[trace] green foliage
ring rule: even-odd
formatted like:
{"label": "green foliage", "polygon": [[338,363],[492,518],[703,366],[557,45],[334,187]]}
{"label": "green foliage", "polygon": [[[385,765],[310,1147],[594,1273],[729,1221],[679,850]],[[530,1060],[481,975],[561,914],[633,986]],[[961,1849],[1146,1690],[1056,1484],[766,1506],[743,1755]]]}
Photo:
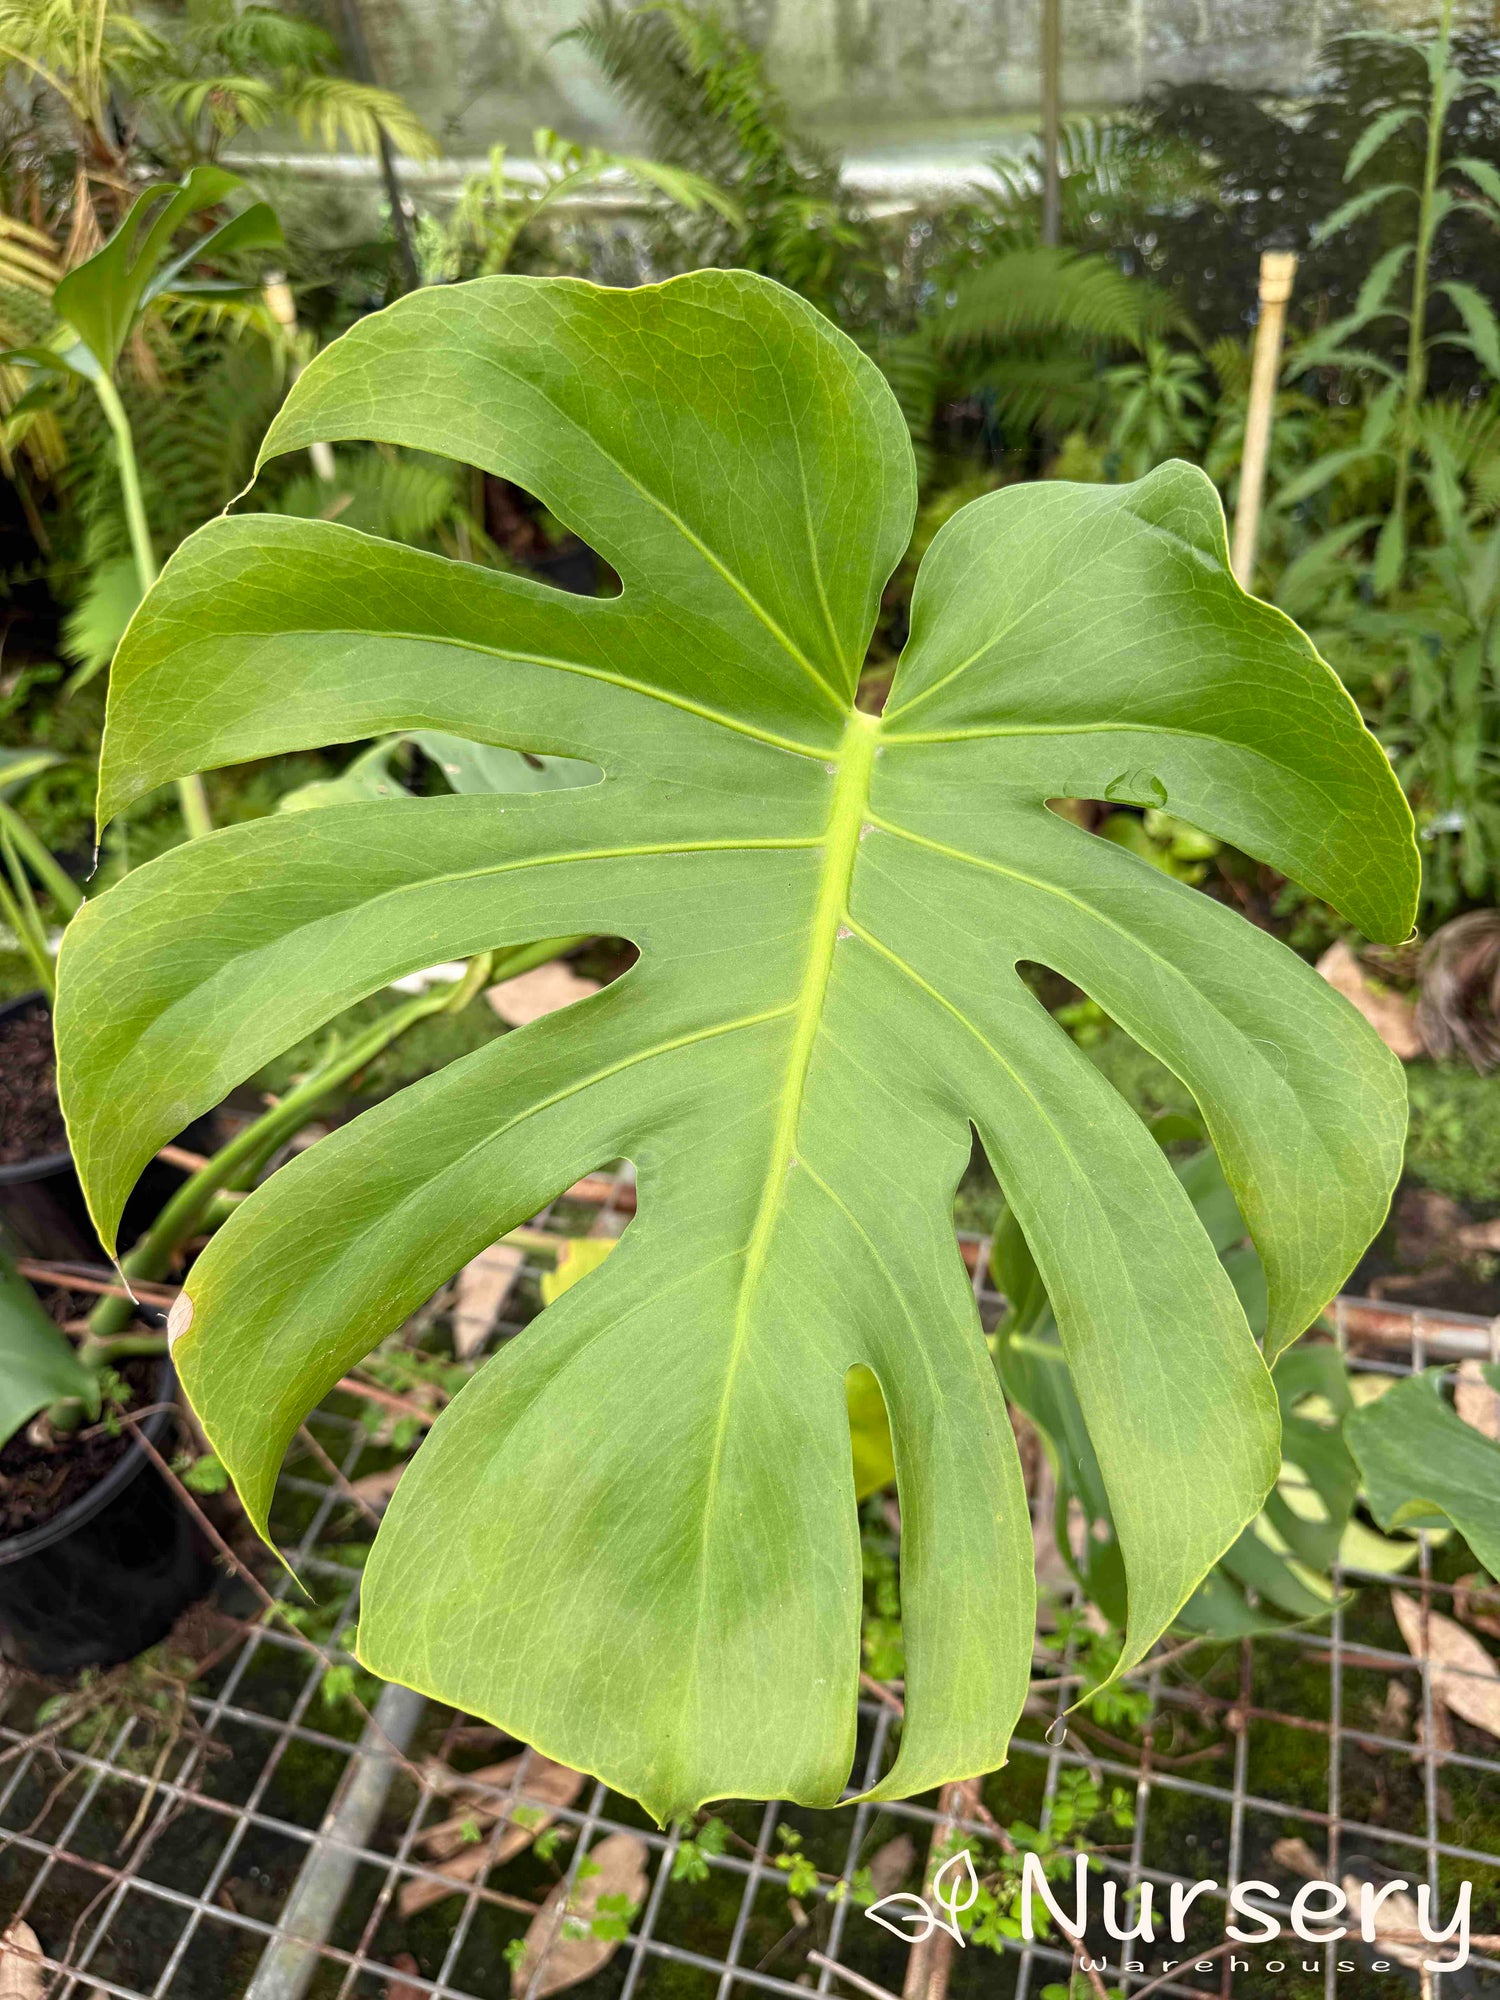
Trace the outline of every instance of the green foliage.
{"label": "green foliage", "polygon": [[672,1880],[699,1883],[708,1879],[711,1859],[724,1853],[729,1837],[730,1830],[722,1819],[708,1814],[700,1819],[690,1836],[681,1839],[673,1859]]}
{"label": "green foliage", "polygon": [[691,216],[663,222],[656,235],[657,253],[669,270],[730,263],[776,278],[851,325],[865,322],[871,297],[884,291],[873,229],[841,182],[835,156],[796,132],[757,52],[713,11],[669,0],[621,6],[617,0],[595,0],[572,36],[579,41],[643,131],[654,159],[691,172],[734,202],[733,212],[703,204]]}
{"label": "green foliage", "polygon": [[[1353,1406],[1344,1370],[1332,1348],[1307,1345],[1281,1353],[1272,1372],[1281,1413],[1282,1470],[1261,1515],[1245,1529],[1176,1615],[1179,1627],[1217,1637],[1244,1636],[1325,1615],[1335,1601],[1328,1575],[1350,1523],[1357,1485],[1352,1461],[1338,1436],[1338,1422]],[[1036,1426],[1047,1448],[1055,1476],[1053,1538],[1081,1587],[1114,1626],[1126,1623],[1126,1579],[1108,1494],[1057,1332],[1048,1292],[1012,1216],[1002,1213],[993,1238],[992,1267],[1009,1309],[995,1336],[995,1360],[1008,1395]],[[1264,1332],[1266,1303],[1265,1275],[1213,1151],[1205,1147],[1173,1163],[1258,1335]],[[1076,1619],[1063,1618],[1059,1634],[1085,1646],[1083,1697],[1108,1727],[1132,1720],[1140,1691],[1111,1686],[1122,1652],[1113,1635],[1084,1636]],[[1156,1131],[1164,1144],[1182,1137],[1185,1120],[1163,1118]]]}
{"label": "green foliage", "polygon": [[[1435,1367],[1390,1384],[1380,1396],[1344,1417],[1344,1435],[1356,1460],[1375,1519],[1388,1531],[1453,1523],[1490,1575],[1500,1580],[1500,1445],[1463,1420],[1446,1399],[1452,1371]],[[1487,1365],[1481,1372],[1490,1389],[1500,1389],[1500,1369]]]}
{"label": "green foliage", "polygon": [[229,1472],[211,1451],[194,1457],[182,1456],[174,1462],[174,1470],[186,1488],[196,1494],[213,1495],[225,1492],[229,1485]]}
{"label": "green foliage", "polygon": [[491,148],[487,169],[467,179],[444,226],[429,221],[423,244],[427,282],[495,275],[508,269],[520,234],[553,205],[606,185],[644,190],[693,219],[709,215],[737,230],[745,224],[737,203],[706,179],[683,168],[636,156],[615,154],[567,141],[544,127],[533,133],[533,153],[525,172],[517,171],[501,145]]}
{"label": "green foliage", "polygon": [[65,1397],[81,1398],[97,1411],[99,1394],[97,1381],[79,1360],[63,1333],[44,1311],[32,1290],[0,1247],[0,1444],[7,1440],[43,1408]]}
{"label": "green foliage", "polygon": [[[727,1794],[836,1800],[854,1743],[857,1568],[844,1372],[863,1361],[886,1392],[902,1500],[906,1721],[887,1796],[997,1763],[1029,1680],[1031,1547],[1013,1441],[951,1234],[951,1198],[977,1125],[1054,1297],[1130,1575],[1126,1664],[1139,1657],[1258,1508],[1277,1468],[1275,1395],[1230,1281],[1151,1138],[1005,966],[1041,960],[1082,986],[1191,1082],[1266,1266],[1271,1348],[1300,1333],[1378,1225],[1398,1166],[1403,1110],[1399,1069],[1351,1008],[1264,932],[1046,809],[1060,795],[1156,805],[1300,878],[1378,936],[1404,937],[1417,884],[1409,817],[1381,752],[1296,628],[1234,585],[1217,501],[1200,473],[1171,465],[1137,486],[1005,488],[955,515],[929,549],[891,699],[878,721],[852,701],[881,591],[909,538],[915,491],[905,421],[873,365],[801,300],[750,274],[704,273],[635,292],[505,277],[419,294],[360,326],[304,373],[272,430],[265,455],[372,434],[511,476],[607,557],[624,594],[585,599],[316,523],[247,516],[210,525],[177,556],[116,661],[101,799],[107,816],[177,770],[433,724],[476,740],[596,763],[603,782],[532,794],[357,803],[259,821],[166,854],[89,904],[64,941],[59,1011],[64,1101],[94,1212],[104,1229],[160,1140],[289,1041],[402,971],[576,925],[636,941],[641,964],[596,996],[489,1046],[306,1151],[245,1201],[191,1271],[173,1354],[211,1440],[262,1525],[282,1450],[309,1407],[443,1278],[601,1159],[636,1159],[642,1207],[617,1254],[490,1363],[432,1427],[382,1525],[362,1597],[360,1657],[550,1746],[666,1815]],[[545,1563],[525,1522],[539,1486],[555,1510]],[[617,1387],[654,1416],[650,1440],[613,1402]],[[761,1699],[736,1696],[751,1633]],[[1150,1400],[1120,1389],[1149,1369]]]}
{"label": "green foliage", "polygon": [[1500,1089],[1494,1078],[1475,1074],[1466,1064],[1415,1064],[1408,1067],[1411,1120],[1406,1165],[1412,1177],[1461,1202],[1500,1206],[1500,1121],[1495,1112]]}
{"label": "green foliage", "polygon": [[[235,6],[232,0],[190,0],[167,34],[150,25],[127,0],[0,0],[0,74],[42,84],[66,112],[80,153],[91,164],[127,165],[135,132],[143,130],[152,155],[182,170],[214,158],[238,133],[283,121],[294,123],[306,138],[327,147],[344,144],[373,154],[381,127],[402,150],[423,158],[436,151],[430,136],[396,95],[338,74],[338,47],[324,29],[294,13],[266,5]],[[123,103],[131,108],[125,121],[114,108]]]}

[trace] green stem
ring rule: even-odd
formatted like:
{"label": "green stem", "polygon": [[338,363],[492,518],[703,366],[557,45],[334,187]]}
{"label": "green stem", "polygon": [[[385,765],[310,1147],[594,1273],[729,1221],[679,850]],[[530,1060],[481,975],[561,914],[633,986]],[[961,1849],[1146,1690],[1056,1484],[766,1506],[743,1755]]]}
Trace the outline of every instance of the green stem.
{"label": "green stem", "polygon": [[1435,231],[1434,206],[1441,165],[1451,38],[1453,0],[1442,0],[1437,48],[1440,59],[1433,67],[1423,178],[1421,187],[1411,295],[1405,382],[1397,447],[1397,469],[1393,512],[1404,521],[1409,499],[1416,417],[1425,393],[1428,364],[1427,322],[1430,282],[1429,265]]}
{"label": "green stem", "polygon": [[[179,1188],[120,1265],[123,1276],[149,1282],[164,1275],[177,1248],[211,1220],[222,1220],[221,1192],[250,1182],[279,1147],[296,1134],[327,1098],[418,1022],[439,1013],[460,1011],[497,977],[510,978],[585,941],[580,937],[543,940],[502,954],[482,954],[470,961],[462,979],[453,987],[425,993],[388,1012],[344,1049],[336,1052],[276,1104],[240,1132]],[[106,1297],[94,1308],[80,1353],[86,1365],[94,1366],[100,1345],[112,1341],[130,1321],[134,1309],[130,1300]]]}
{"label": "green stem", "polygon": [[82,905],[83,897],[77,886],[22,817],[0,799],[0,825],[8,834],[18,853],[53,899],[65,924]]}
{"label": "green stem", "polygon": [[55,968],[50,955],[33,935],[28,927],[24,911],[14,898],[4,879],[0,875],[0,916],[17,936],[22,953],[28,961],[50,1008],[55,999]]}
{"label": "green stem", "polygon": [[90,1343],[87,1354],[87,1364],[96,1369],[133,1357],[162,1355],[168,1351],[168,1337],[164,1332],[123,1336],[112,1340]]}
{"label": "green stem", "polygon": [[[92,381],[115,440],[118,472],[128,530],[141,593],[144,598],[157,579],[158,569],[149,529],[129,418],[111,376],[102,371]],[[183,821],[190,839],[212,832],[212,821],[201,776],[194,774],[175,781]]]}

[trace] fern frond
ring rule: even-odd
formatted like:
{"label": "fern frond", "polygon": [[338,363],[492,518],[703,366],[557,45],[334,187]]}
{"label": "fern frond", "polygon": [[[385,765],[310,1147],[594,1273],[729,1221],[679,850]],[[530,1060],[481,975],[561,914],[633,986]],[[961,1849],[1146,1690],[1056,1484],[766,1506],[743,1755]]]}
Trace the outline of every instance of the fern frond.
{"label": "fern frond", "polygon": [[1141,349],[1170,311],[1161,295],[1144,281],[1128,276],[1103,256],[1037,246],[1005,252],[958,280],[952,304],[936,318],[938,338],[951,349],[984,346],[1028,336],[1065,336],[1095,344],[1124,343]]}
{"label": "fern frond", "polygon": [[85,684],[109,664],[141,597],[139,576],[133,555],[117,556],[93,570],[79,599],[63,621],[61,649],[76,669],[68,684],[70,691]]}

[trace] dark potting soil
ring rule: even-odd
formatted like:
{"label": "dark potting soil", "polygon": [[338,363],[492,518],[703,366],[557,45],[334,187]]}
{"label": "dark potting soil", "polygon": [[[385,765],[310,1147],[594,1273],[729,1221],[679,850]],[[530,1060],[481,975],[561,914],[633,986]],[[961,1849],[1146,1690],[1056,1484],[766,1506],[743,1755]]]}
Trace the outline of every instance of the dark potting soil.
{"label": "dark potting soil", "polygon": [[55,1085],[55,1063],[50,1012],[40,1003],[0,1021],[0,1165],[15,1165],[65,1151],[68,1143]]}
{"label": "dark potting soil", "polygon": [[[0,1449],[0,1540],[44,1524],[87,1492],[124,1456],[134,1443],[134,1430],[125,1426],[113,1437],[99,1425],[87,1425],[83,1431],[45,1447],[29,1442],[26,1426]],[[145,1407],[149,1400],[158,1363],[148,1356],[123,1361],[118,1371],[128,1390],[128,1407]]]}

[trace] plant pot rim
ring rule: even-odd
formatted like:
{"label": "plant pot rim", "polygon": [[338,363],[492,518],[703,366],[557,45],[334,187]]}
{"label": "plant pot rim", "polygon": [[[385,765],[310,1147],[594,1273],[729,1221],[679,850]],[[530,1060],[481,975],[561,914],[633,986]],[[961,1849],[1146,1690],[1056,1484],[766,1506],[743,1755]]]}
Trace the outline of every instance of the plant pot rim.
{"label": "plant pot rim", "polygon": [[[72,1533],[104,1508],[141,1470],[148,1459],[137,1437],[100,1480],[48,1520],[10,1536],[0,1535],[0,1567],[35,1555]],[[169,1359],[163,1355],[153,1383],[153,1402],[172,1402],[176,1388],[175,1372]],[[158,1409],[139,1429],[152,1444],[157,1446],[175,1416],[172,1409]]]}
{"label": "plant pot rim", "polygon": [[[42,1178],[62,1170],[72,1164],[71,1151],[66,1149],[17,1162],[0,1165],[0,1187]],[[40,989],[32,989],[0,1005],[0,1023],[37,1006],[50,1014],[51,1010],[45,993]]]}

